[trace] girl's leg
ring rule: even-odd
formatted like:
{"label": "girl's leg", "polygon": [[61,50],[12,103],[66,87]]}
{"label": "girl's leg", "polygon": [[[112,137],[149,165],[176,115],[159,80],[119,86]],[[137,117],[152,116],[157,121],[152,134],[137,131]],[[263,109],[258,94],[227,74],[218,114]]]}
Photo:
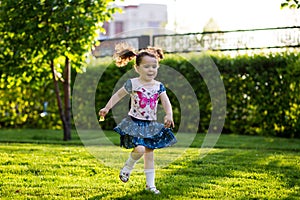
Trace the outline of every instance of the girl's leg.
{"label": "girl's leg", "polygon": [[144,155],[145,151],[145,147],[143,146],[139,146],[135,147],[131,153],[132,158],[136,160],[138,160]]}
{"label": "girl's leg", "polygon": [[123,182],[127,182],[129,179],[130,174],[134,167],[134,166],[139,159],[143,156],[145,151],[145,147],[141,146],[136,146],[132,152],[131,152],[129,157],[122,169],[121,169],[119,177]]}
{"label": "girl's leg", "polygon": [[145,147],[144,162],[144,169],[149,169],[154,170],[154,151],[155,150],[151,149]]}
{"label": "girl's leg", "polygon": [[151,191],[152,192],[156,194],[158,194],[160,193],[159,190],[156,189],[155,184],[155,177],[154,160],[154,153],[153,149],[145,148],[144,161],[144,167],[146,178],[146,189]]}
{"label": "girl's leg", "polygon": [[139,159],[144,155],[145,151],[145,147],[143,146],[138,146],[133,149],[133,150],[130,154],[128,159],[125,164],[125,168],[126,167],[131,171],[134,167],[134,166]]}

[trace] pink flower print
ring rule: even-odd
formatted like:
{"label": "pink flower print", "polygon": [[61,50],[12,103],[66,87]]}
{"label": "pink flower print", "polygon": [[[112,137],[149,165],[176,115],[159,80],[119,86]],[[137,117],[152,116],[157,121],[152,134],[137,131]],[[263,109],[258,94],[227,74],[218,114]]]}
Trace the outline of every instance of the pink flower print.
{"label": "pink flower print", "polygon": [[157,93],[153,95],[151,96],[153,97],[147,98],[142,92],[138,91],[137,92],[137,93],[139,97],[140,101],[139,100],[139,104],[141,108],[145,108],[147,104],[149,104],[151,109],[153,110],[155,108],[157,99],[158,98],[158,94]]}

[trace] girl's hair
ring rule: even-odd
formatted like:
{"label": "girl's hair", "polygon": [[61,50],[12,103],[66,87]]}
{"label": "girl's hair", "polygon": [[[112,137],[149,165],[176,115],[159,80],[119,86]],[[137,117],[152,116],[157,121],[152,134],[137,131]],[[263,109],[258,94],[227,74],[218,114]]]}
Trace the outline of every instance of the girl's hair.
{"label": "girl's hair", "polygon": [[144,56],[148,56],[156,58],[159,61],[164,58],[163,52],[161,48],[152,47],[148,47],[139,51],[137,51],[132,47],[126,43],[117,43],[115,47],[115,52],[113,56],[113,57],[115,60],[117,66],[120,67],[126,66],[128,63],[129,62],[135,58],[136,58],[136,65],[139,66]]}

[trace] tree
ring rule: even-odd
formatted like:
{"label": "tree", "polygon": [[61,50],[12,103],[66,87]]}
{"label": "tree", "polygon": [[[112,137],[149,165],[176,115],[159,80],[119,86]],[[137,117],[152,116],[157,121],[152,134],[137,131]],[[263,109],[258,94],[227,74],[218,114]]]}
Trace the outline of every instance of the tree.
{"label": "tree", "polygon": [[288,7],[294,9],[300,9],[300,1],[298,0],[285,0],[285,2],[281,3],[281,8]]}
{"label": "tree", "polygon": [[[1,50],[0,59],[1,72],[18,73],[31,69],[40,70],[47,70],[38,67],[47,64],[51,70],[56,94],[60,117],[62,121],[64,132],[64,140],[71,140],[71,92],[70,87],[71,73],[71,62],[74,69],[79,70],[84,64],[86,54],[92,49],[93,43],[98,35],[97,30],[101,30],[102,22],[108,21],[117,9],[110,4],[115,0],[6,0],[0,2],[0,52]],[[63,81],[63,93],[64,99],[62,100],[60,93],[59,80]],[[58,77],[59,72],[62,72],[62,77]]]}

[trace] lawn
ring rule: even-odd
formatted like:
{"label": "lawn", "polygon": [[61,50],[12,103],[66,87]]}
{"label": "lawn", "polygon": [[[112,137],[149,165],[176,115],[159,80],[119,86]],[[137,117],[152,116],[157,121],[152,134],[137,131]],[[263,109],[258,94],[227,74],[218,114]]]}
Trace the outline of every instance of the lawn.
{"label": "lawn", "polygon": [[[62,135],[61,131],[39,130],[0,130],[0,169],[1,173],[0,188],[0,199],[7,199],[188,199],[300,199],[300,140],[294,139],[272,138],[252,136],[222,135],[213,149],[204,157],[198,156],[208,149],[200,148],[205,135],[199,134],[189,149],[173,146],[170,151],[160,150],[156,151],[157,168],[156,173],[156,185],[163,193],[157,197],[144,191],[145,181],[142,160],[138,163],[128,183],[124,184],[118,178],[119,168],[123,163],[124,157],[120,156],[120,152],[127,156],[128,151],[121,150],[118,146],[99,146],[89,147],[82,144],[78,136],[74,132],[72,141],[68,142],[61,141]],[[107,136],[115,143],[119,140],[113,132],[106,132]],[[165,165],[160,164],[164,160],[170,161]],[[170,160],[174,155],[181,155],[175,158]]]}

